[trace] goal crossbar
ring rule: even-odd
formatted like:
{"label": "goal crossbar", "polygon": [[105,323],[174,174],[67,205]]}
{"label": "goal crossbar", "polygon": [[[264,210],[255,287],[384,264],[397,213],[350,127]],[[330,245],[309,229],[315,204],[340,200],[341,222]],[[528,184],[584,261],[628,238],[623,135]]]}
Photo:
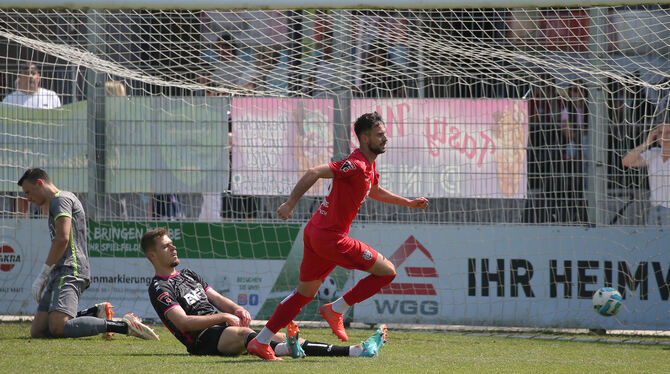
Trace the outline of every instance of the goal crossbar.
{"label": "goal crossbar", "polygon": [[505,0],[419,0],[414,1],[402,0],[342,0],[335,2],[328,0],[312,0],[298,2],[294,0],[275,0],[271,2],[264,0],[227,0],[223,1],[197,0],[186,2],[175,0],[144,0],[138,1],[130,0],[108,1],[68,0],[35,0],[31,1],[9,0],[0,4],[0,8],[11,9],[129,9],[200,9],[204,10],[217,9],[252,9],[257,10],[278,9],[437,9],[474,8],[493,8],[504,7],[509,8],[540,7],[566,7],[579,6],[583,7],[660,4],[670,4],[670,0],[629,0],[625,1],[603,0]]}

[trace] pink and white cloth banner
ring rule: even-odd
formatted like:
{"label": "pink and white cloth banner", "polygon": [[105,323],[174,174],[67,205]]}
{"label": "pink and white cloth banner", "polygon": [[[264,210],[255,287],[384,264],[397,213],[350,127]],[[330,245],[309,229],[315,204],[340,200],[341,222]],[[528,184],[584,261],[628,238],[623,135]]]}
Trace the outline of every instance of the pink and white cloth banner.
{"label": "pink and white cloth banner", "polygon": [[522,100],[502,99],[392,99],[384,100],[362,99],[351,102],[352,149],[359,145],[352,125],[361,114],[374,111],[379,112],[386,124],[388,141],[386,153],[377,156],[377,168],[381,175],[380,182],[382,187],[405,196],[472,198],[525,198],[527,190],[526,150],[528,138],[528,127],[527,102]]}
{"label": "pink and white cloth banner", "polygon": [[[231,186],[233,194],[264,195],[289,195],[299,178],[311,167],[329,162],[333,156],[333,105],[331,99],[267,98],[234,98],[232,105],[232,175]],[[329,184],[320,179],[306,194],[324,196]]]}

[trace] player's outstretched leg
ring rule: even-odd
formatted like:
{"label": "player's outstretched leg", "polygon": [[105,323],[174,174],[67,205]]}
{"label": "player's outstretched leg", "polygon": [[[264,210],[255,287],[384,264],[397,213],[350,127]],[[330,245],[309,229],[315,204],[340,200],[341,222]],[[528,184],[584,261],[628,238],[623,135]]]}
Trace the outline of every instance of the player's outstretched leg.
{"label": "player's outstretched leg", "polygon": [[313,299],[313,297],[304,296],[296,289],[290,295],[280,302],[275,311],[268,321],[266,325],[248,345],[247,350],[251,353],[265,359],[274,360],[278,360],[275,354],[269,344],[273,336],[280,330],[288,325],[307,303]]}
{"label": "player's outstretched leg", "polygon": [[284,360],[281,358],[276,356],[274,351],[269,344],[262,344],[257,341],[255,336],[247,345],[247,350],[248,352],[266,360]]}
{"label": "player's outstretched leg", "polygon": [[123,321],[128,325],[128,335],[148,340],[159,340],[159,336],[150,327],[143,323],[141,319],[135,316],[130,312],[123,317]]}
{"label": "player's outstretched leg", "polygon": [[330,326],[332,331],[337,337],[343,341],[348,341],[348,337],[344,327],[343,320],[343,314],[338,313],[333,311],[331,302],[324,305],[320,308],[319,312],[323,318],[327,321]]}
{"label": "player's outstretched leg", "polygon": [[382,324],[373,335],[364,342],[362,342],[363,350],[360,355],[362,357],[376,357],[380,348],[386,343],[387,335],[387,324]]}
{"label": "player's outstretched leg", "polygon": [[[108,320],[113,320],[114,313],[112,304],[108,302],[102,302],[94,305],[97,308],[96,317],[101,319]],[[113,332],[107,332],[101,336],[107,340],[111,339],[114,334]]]}
{"label": "player's outstretched leg", "polygon": [[286,340],[289,352],[292,358],[303,358],[306,356],[304,351],[300,343],[299,338],[299,329],[297,325],[293,320],[287,326],[287,338]]}

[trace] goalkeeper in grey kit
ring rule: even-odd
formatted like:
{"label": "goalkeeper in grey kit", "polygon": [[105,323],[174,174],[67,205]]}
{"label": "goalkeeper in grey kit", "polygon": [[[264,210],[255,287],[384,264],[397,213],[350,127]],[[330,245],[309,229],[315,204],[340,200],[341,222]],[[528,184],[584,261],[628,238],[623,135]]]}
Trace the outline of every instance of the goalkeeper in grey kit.
{"label": "goalkeeper in grey kit", "polygon": [[29,168],[17,182],[29,201],[39,206],[48,205],[48,224],[51,241],[48,256],[32,286],[32,295],[38,304],[38,308],[33,320],[30,333],[33,338],[83,337],[102,334],[109,339],[114,332],[151,340],[158,340],[158,336],[137,317],[130,313],[126,314],[121,320],[113,320],[113,310],[110,303],[103,302],[81,312],[77,312],[80,294],[90,286],[90,269],[86,238],[86,217],[82,204],[72,192],[58,190],[44,170],[37,168]]}

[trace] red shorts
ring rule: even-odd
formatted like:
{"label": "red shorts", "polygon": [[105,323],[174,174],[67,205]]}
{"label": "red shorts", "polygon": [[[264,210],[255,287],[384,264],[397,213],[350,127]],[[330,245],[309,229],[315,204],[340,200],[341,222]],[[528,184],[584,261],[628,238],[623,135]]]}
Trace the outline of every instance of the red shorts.
{"label": "red shorts", "polygon": [[366,244],[358,240],[348,237],[347,234],[317,229],[308,223],[305,228],[303,237],[304,245],[304,250],[303,257],[300,269],[300,281],[304,281],[323,280],[337,265],[349,269],[354,269],[367,271],[373,266],[378,256],[378,252]]}

